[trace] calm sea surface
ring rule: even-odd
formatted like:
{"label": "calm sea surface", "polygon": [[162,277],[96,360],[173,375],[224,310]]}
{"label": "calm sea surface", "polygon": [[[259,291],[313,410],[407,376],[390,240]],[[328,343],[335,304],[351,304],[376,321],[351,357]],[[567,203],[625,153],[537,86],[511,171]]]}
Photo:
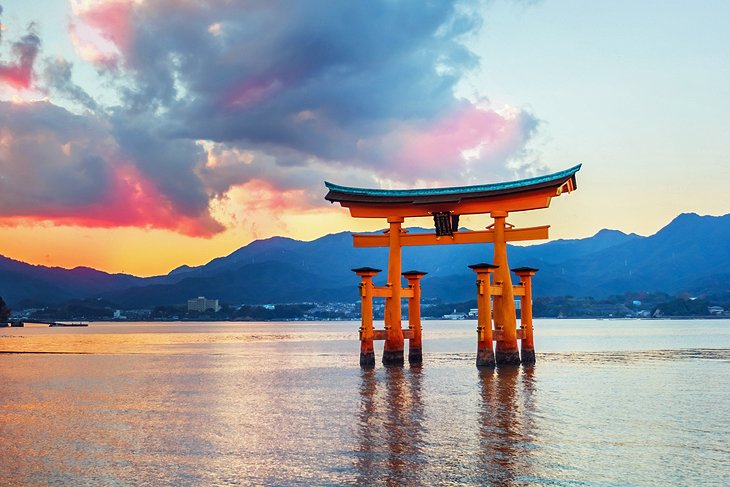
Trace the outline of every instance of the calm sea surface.
{"label": "calm sea surface", "polygon": [[730,320],[685,321],[535,320],[538,365],[485,371],[475,369],[475,321],[425,321],[423,367],[359,369],[358,323],[93,323],[87,328],[49,328],[37,325],[0,330],[0,485],[246,485],[253,484],[540,485],[730,485]]}

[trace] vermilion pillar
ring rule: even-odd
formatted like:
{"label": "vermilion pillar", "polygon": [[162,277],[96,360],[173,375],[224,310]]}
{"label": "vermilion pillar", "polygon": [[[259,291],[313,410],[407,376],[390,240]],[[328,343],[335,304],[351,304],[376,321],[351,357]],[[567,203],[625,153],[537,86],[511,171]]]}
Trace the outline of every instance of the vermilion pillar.
{"label": "vermilion pillar", "polygon": [[527,267],[520,267],[511,270],[520,277],[520,281],[525,290],[524,296],[521,297],[521,326],[522,330],[521,349],[521,363],[530,365],[535,363],[535,355],[533,334],[532,311],[532,296],[531,277],[534,276],[538,269]]}
{"label": "vermilion pillar", "polygon": [[351,270],[361,277],[360,291],[361,297],[361,317],[360,338],[361,343],[360,362],[361,367],[375,367],[375,359],[373,343],[374,334],[373,321],[373,284],[372,279],[382,270],[369,267],[364,267]]}
{"label": "vermilion pillar", "polygon": [[495,357],[493,348],[491,294],[490,288],[491,282],[491,276],[497,266],[486,263],[481,263],[468,266],[477,274],[477,279],[476,283],[477,289],[478,316],[477,337],[477,354],[476,363],[477,367],[495,367]]}
{"label": "vermilion pillar", "polygon": [[385,314],[385,326],[387,337],[384,345],[383,360],[383,365],[404,365],[404,340],[401,325],[401,223],[405,220],[401,217],[388,217],[389,227],[389,241],[388,286],[390,290],[390,296],[386,297]]}
{"label": "vermilion pillar", "polygon": [[491,216],[494,220],[494,264],[499,267],[495,270],[495,284],[501,286],[503,294],[494,296],[494,314],[495,328],[501,331],[501,339],[497,341],[495,359],[497,365],[518,365],[520,361],[516,333],[516,312],[514,304],[514,297],[510,272],[507,259],[506,236],[505,232],[507,212],[503,211],[492,211]]}
{"label": "vermilion pillar", "polygon": [[412,338],[409,339],[409,352],[408,359],[410,364],[418,364],[422,363],[422,333],[420,307],[421,290],[420,285],[420,279],[428,273],[425,272],[413,270],[402,273],[407,280],[409,285],[412,290],[413,294],[408,301],[408,305],[409,327],[412,333]]}

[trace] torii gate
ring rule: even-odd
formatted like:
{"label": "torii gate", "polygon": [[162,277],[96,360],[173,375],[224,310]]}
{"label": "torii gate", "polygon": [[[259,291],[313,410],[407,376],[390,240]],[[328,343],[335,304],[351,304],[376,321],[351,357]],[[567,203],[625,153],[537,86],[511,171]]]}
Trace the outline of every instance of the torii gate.
{"label": "torii gate", "polygon": [[[420,310],[420,279],[427,273],[419,271],[402,272],[401,251],[402,246],[494,243],[494,264],[482,263],[469,266],[477,274],[478,328],[477,366],[491,366],[503,364],[535,363],[532,324],[531,278],[537,270],[527,267],[512,269],[520,278],[520,284],[513,287],[507,257],[507,242],[547,239],[549,226],[516,228],[505,221],[510,212],[547,208],[552,198],[577,189],[576,176],[581,164],[567,170],[544,176],[516,181],[474,186],[405,190],[368,189],[339,186],[325,181],[328,192],[324,199],[348,208],[353,217],[386,218],[390,228],[381,235],[353,234],[354,247],[389,247],[388,276],[386,286],[374,286],[372,280],[381,270],[368,267],[353,269],[361,278],[362,324],[360,331],[361,348],[360,363],[363,367],[375,366],[373,340],[384,340],[383,365],[400,365],[404,364],[404,339],[409,338],[409,363],[422,362]],[[458,231],[459,214],[489,214],[495,222],[484,231]],[[434,216],[435,233],[408,234],[401,226],[405,218]],[[373,330],[372,297],[385,297],[385,330]],[[401,301],[408,297],[409,328],[404,331],[401,326]],[[521,298],[521,328],[517,330],[514,296]],[[408,287],[401,288],[401,274],[408,280]],[[518,350],[517,339],[521,340],[522,359]],[[494,299],[494,312],[490,309],[492,295]],[[496,354],[493,348],[492,341],[496,341]]]}

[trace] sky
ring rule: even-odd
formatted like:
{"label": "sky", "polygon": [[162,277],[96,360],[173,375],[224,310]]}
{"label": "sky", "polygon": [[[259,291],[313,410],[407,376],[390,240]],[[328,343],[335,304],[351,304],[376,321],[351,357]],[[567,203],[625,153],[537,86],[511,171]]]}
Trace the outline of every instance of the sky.
{"label": "sky", "polygon": [[[730,3],[723,1],[441,1],[413,0],[327,1],[225,0],[0,0],[0,255],[31,263],[71,268],[81,266],[145,276],[165,273],[182,264],[199,265],[255,240],[280,235],[307,241],[332,232],[383,229],[383,221],[351,218],[346,210],[325,201],[324,180],[348,186],[403,188],[480,184],[532,177],[582,164],[576,192],[553,199],[550,209],[512,214],[508,221],[519,226],[551,224],[551,239],[588,237],[604,227],[651,235],[682,212],[716,215],[730,213],[730,142],[727,119],[730,108]],[[486,215],[465,218],[466,225],[477,230],[492,223]],[[430,226],[429,221],[415,220],[406,224]]]}

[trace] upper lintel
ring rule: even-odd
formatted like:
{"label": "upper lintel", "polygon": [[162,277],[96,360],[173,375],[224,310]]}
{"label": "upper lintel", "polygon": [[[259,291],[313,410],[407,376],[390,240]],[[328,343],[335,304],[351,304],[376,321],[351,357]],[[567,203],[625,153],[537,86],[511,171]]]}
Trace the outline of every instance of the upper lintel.
{"label": "upper lintel", "polygon": [[450,211],[459,214],[487,213],[491,211],[518,211],[548,207],[551,198],[565,192],[569,192],[577,188],[575,175],[582,166],[579,164],[567,170],[543,176],[515,181],[481,185],[456,187],[393,190],[346,187],[325,182],[328,192],[325,199],[333,203],[338,202],[344,207],[350,208],[352,216],[369,217],[389,217],[393,216],[410,217],[427,216],[433,212]]}

